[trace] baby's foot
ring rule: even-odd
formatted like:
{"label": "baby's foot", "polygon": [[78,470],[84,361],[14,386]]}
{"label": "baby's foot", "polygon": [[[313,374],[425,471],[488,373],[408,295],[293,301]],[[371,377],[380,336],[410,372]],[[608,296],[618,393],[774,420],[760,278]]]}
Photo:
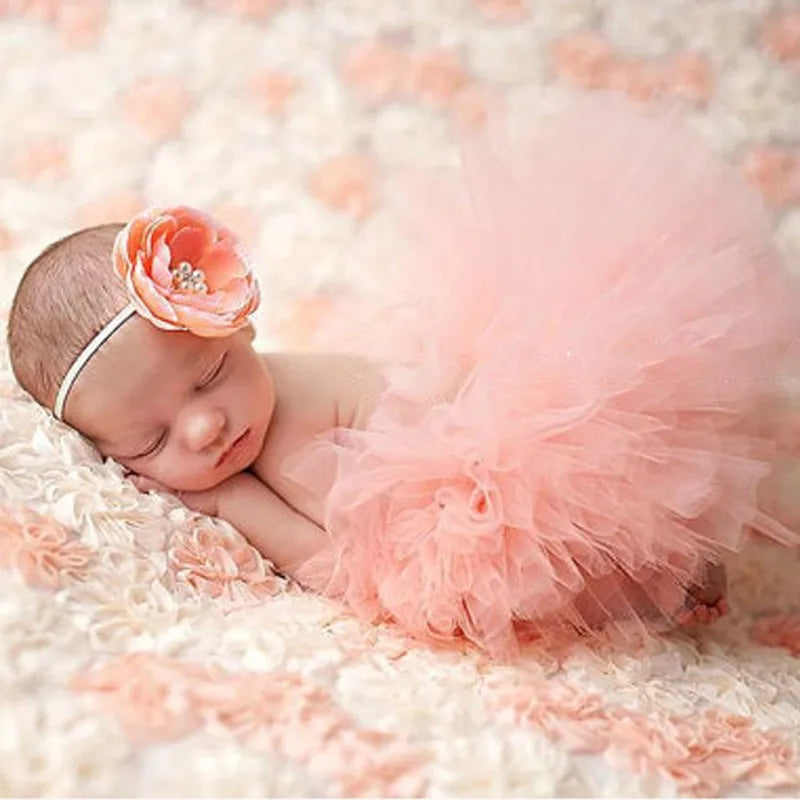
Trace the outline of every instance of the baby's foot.
{"label": "baby's foot", "polygon": [[717,563],[707,563],[699,582],[689,587],[684,603],[685,607],[679,613],[676,619],[677,623],[682,627],[690,626],[696,624],[710,624],[728,612],[728,606],[725,596],[725,592],[727,584],[727,575],[724,565]]}

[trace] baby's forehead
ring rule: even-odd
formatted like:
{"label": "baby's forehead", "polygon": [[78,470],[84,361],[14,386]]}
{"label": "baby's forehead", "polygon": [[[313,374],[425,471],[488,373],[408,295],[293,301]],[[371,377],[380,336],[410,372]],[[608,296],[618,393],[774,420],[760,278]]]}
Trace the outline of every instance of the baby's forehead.
{"label": "baby's forehead", "polygon": [[172,389],[180,392],[184,383],[197,380],[200,372],[206,369],[221,351],[221,343],[215,340],[203,339],[186,334],[163,333],[144,342],[132,342],[122,349],[119,363],[113,365],[113,372],[120,378],[120,387],[127,396],[136,400],[138,405],[149,400],[157,393],[165,393]]}
{"label": "baby's forehead", "polygon": [[174,331],[161,329],[145,319],[135,315],[109,341],[107,361],[117,361],[137,366],[146,369],[155,367],[170,370],[193,364],[205,354],[217,352],[221,345],[219,339],[200,337],[185,331]]}
{"label": "baby's forehead", "polygon": [[207,367],[222,347],[218,341],[196,337],[186,333],[159,331],[147,322],[133,319],[129,330],[120,330],[87,366],[76,386],[74,411],[82,421],[92,438],[106,438],[107,430],[111,424],[123,425],[145,423],[150,415],[164,410],[173,394],[177,396],[187,380],[196,379],[199,372]]}
{"label": "baby's forehead", "polygon": [[191,365],[203,354],[217,349],[218,344],[214,340],[206,339],[181,331],[164,331],[143,320],[133,319],[130,330],[117,341],[115,350],[121,360],[128,363],[137,363],[143,366],[156,365],[172,368]]}

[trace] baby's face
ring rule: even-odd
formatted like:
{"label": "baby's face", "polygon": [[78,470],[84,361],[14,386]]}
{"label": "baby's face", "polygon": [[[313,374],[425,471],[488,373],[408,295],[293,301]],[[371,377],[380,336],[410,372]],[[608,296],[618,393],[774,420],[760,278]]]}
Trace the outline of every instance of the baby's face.
{"label": "baby's face", "polygon": [[196,491],[207,489],[250,466],[260,454],[274,407],[274,386],[263,359],[251,348],[251,338],[247,330],[219,339],[203,339],[187,333],[162,331],[136,316],[121,328],[89,363],[76,382],[66,408],[66,420],[94,441],[99,450],[133,471],[175,490]]}

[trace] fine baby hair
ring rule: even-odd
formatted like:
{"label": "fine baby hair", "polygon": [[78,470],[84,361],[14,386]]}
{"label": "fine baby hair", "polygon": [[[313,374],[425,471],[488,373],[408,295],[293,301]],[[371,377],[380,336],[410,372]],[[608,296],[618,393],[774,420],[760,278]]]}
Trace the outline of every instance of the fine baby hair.
{"label": "fine baby hair", "polygon": [[245,254],[233,233],[203,213],[188,207],[148,209],[126,224],[109,224],[78,231],[48,246],[28,267],[17,290],[9,319],[8,336],[11,365],[18,382],[41,404],[53,410],[55,416],[62,420],[69,391],[80,370],[112,334],[136,312],[163,330],[184,330],[203,337],[225,336],[247,324],[247,319],[259,302],[258,288]]}
{"label": "fine baby hair", "polygon": [[58,388],[68,369],[88,343],[128,301],[122,281],[109,279],[112,250],[115,238],[123,228],[123,224],[108,224],[77,231],[49,245],[28,267],[17,289],[8,322],[8,343],[11,366],[18,383],[41,404],[52,409]]}

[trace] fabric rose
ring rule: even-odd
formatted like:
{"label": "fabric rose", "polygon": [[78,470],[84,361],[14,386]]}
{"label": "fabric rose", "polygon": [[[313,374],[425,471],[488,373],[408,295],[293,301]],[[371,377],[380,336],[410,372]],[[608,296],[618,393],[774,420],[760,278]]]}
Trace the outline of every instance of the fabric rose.
{"label": "fabric rose", "polygon": [[149,209],[134,217],[117,236],[113,250],[114,265],[126,285],[131,301],[138,313],[160,328],[167,330],[184,330],[203,337],[227,336],[244,326],[259,302],[258,286],[242,246],[233,232],[201,211],[185,206]]}
{"label": "fabric rose", "polygon": [[63,586],[70,580],[83,580],[86,576],[87,567],[93,552],[54,519],[23,507],[4,507],[0,508],[0,568],[14,567],[30,585],[53,589]]}

